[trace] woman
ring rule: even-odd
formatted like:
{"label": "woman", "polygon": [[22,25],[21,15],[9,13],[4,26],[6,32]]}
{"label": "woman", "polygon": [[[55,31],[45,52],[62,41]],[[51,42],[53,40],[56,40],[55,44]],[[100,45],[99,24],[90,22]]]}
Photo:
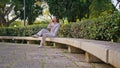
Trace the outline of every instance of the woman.
{"label": "woman", "polygon": [[60,27],[60,25],[56,16],[53,16],[52,22],[48,25],[48,29],[50,29],[50,31],[46,29],[44,29],[40,30],[37,34],[33,35],[33,37],[37,37],[42,36],[42,39],[40,43],[39,47],[42,47],[45,43],[46,36],[47,37],[56,37],[59,29]]}

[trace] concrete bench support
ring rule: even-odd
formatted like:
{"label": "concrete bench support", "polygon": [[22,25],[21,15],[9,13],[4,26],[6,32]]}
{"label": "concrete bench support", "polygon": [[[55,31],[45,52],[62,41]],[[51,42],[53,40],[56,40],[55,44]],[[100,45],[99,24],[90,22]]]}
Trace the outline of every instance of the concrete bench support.
{"label": "concrete bench support", "polygon": [[86,62],[94,63],[95,62],[102,62],[102,61],[93,55],[87,52],[85,54],[85,58]]}
{"label": "concrete bench support", "polygon": [[2,39],[1,41],[4,42],[6,41]]}
{"label": "concrete bench support", "polygon": [[46,41],[45,44],[45,46],[50,46],[51,42],[50,44],[50,41]]}
{"label": "concrete bench support", "polygon": [[116,47],[116,49],[110,50],[109,53],[109,62],[108,60],[109,63],[117,68],[120,68],[120,51],[119,47]]}
{"label": "concrete bench support", "polygon": [[16,43],[18,43],[18,40],[13,41]]}
{"label": "concrete bench support", "polygon": [[66,48],[68,46],[60,43],[53,43],[53,47],[58,48]]}
{"label": "concrete bench support", "polygon": [[81,54],[86,53],[84,51],[78,48],[72,46],[68,46],[68,52],[73,53],[83,53]]}
{"label": "concrete bench support", "polygon": [[34,41],[32,40],[27,40],[27,44],[34,44]]}
{"label": "concrete bench support", "polygon": [[9,39],[3,39],[0,41],[5,42],[9,42]]}

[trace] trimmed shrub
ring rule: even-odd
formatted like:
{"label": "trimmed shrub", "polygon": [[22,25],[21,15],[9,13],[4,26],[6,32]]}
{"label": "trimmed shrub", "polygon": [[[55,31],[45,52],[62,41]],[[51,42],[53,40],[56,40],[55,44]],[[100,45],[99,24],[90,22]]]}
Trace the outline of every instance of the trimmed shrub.
{"label": "trimmed shrub", "polygon": [[100,17],[95,19],[89,20],[90,19],[82,21],[78,23],[69,24],[65,25],[62,25],[59,32],[60,32],[59,35],[59,36],[64,37],[80,38],[89,39],[102,40],[109,41],[120,42],[120,14],[119,12],[115,12],[114,14],[108,16]]}
{"label": "trimmed shrub", "polygon": [[114,41],[118,41],[118,40],[120,37],[120,13],[119,12],[115,12],[114,14],[100,18],[98,19],[102,19],[97,22],[101,22],[101,25],[97,26],[99,27],[98,34],[97,35],[98,39],[106,40],[111,41],[109,40]]}
{"label": "trimmed shrub", "polygon": [[58,37],[71,37],[71,32],[70,34],[71,30],[70,27],[71,29],[71,24],[63,24],[65,25],[61,25],[58,35],[60,36]]}
{"label": "trimmed shrub", "polygon": [[35,25],[24,27],[2,27],[0,30],[0,36],[30,36],[36,33],[43,28],[46,28],[47,26],[47,24],[42,24],[44,25]]}

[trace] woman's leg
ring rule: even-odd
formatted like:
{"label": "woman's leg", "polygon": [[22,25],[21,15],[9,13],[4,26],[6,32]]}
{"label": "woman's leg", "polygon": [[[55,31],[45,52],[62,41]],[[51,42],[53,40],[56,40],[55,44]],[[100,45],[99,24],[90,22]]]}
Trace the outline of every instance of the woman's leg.
{"label": "woman's leg", "polygon": [[46,33],[50,32],[46,29],[42,29],[36,34],[32,36],[36,38],[40,36],[41,36],[45,33]]}
{"label": "woman's leg", "polygon": [[40,43],[40,46],[39,47],[43,46],[45,44],[46,38],[47,37],[53,37],[53,34],[51,33],[45,33],[44,35],[43,33],[42,39]]}
{"label": "woman's leg", "polygon": [[40,46],[39,47],[43,46],[45,43],[46,38],[47,37],[43,36],[41,42],[40,41]]}
{"label": "woman's leg", "polygon": [[42,29],[36,34],[40,36],[41,36],[45,33],[46,33],[50,32],[46,29]]}

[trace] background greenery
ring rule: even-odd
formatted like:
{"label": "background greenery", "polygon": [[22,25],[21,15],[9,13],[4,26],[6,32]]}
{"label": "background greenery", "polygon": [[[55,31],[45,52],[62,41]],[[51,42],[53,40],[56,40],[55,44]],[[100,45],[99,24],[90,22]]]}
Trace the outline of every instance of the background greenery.
{"label": "background greenery", "polygon": [[[0,26],[7,26],[7,27],[13,22],[18,19],[23,20],[24,20],[24,19],[28,21],[27,25],[28,23],[28,25],[32,25],[33,23],[39,15],[42,15],[43,8],[41,6],[42,2],[41,4],[41,0],[25,0],[25,8],[24,5],[24,0],[1,0],[0,3]],[[11,14],[12,11],[12,17],[11,15],[12,19],[9,19],[9,15]],[[25,19],[24,16],[24,9],[26,13],[25,14]]]}
{"label": "background greenery", "polygon": [[[0,25],[1,27],[5,26],[7,27],[13,22],[18,19],[23,20],[24,20],[24,10],[26,11],[25,16],[25,20],[28,22],[27,25],[32,25],[34,21],[35,21],[37,17],[41,15],[41,16],[48,15],[46,16],[51,17],[52,15],[56,15],[57,16],[61,19],[66,19],[70,22],[75,22],[77,18],[78,19],[80,20],[80,21],[84,19],[90,19],[95,18],[101,16],[112,14],[114,11],[115,10],[111,2],[111,0],[25,0],[25,4],[26,4],[24,8],[24,0],[1,0],[0,3]],[[11,12],[13,12],[11,16],[12,18],[13,19],[9,19],[9,14],[10,16]],[[45,9],[47,9],[46,12],[45,11],[44,13]]]}
{"label": "background greenery", "polygon": [[107,16],[102,17],[101,15],[101,17],[92,19],[93,20],[89,19],[85,20],[78,23],[77,22],[75,23],[70,23],[66,25],[64,25],[61,27],[59,35],[62,37],[66,37],[81,38],[90,39],[101,40],[112,41],[116,42],[120,42],[120,14],[119,12],[115,12],[114,14]]}
{"label": "background greenery", "polygon": [[[66,24],[61,24],[61,26],[59,32],[59,37],[64,37],[79,38],[89,39],[102,40],[109,41],[120,42],[120,14],[119,12],[115,12],[111,15],[107,15],[103,17],[104,16],[102,16],[98,18],[96,18],[84,20],[80,22],[70,22]],[[38,25],[34,25],[23,27],[17,26],[19,27],[2,27],[0,30],[0,35],[3,36],[3,35],[8,36],[30,36],[38,32],[40,29],[48,27],[47,26],[47,24],[38,24],[40,25],[36,24]]]}
{"label": "background greenery", "polygon": [[63,18],[67,18],[69,22],[75,22],[77,18],[81,20],[84,18],[84,19],[93,18],[106,15],[108,14],[112,14],[112,13],[114,10],[113,6],[111,2],[111,0],[45,0],[49,6],[49,10],[51,14],[58,16],[62,19]]}

